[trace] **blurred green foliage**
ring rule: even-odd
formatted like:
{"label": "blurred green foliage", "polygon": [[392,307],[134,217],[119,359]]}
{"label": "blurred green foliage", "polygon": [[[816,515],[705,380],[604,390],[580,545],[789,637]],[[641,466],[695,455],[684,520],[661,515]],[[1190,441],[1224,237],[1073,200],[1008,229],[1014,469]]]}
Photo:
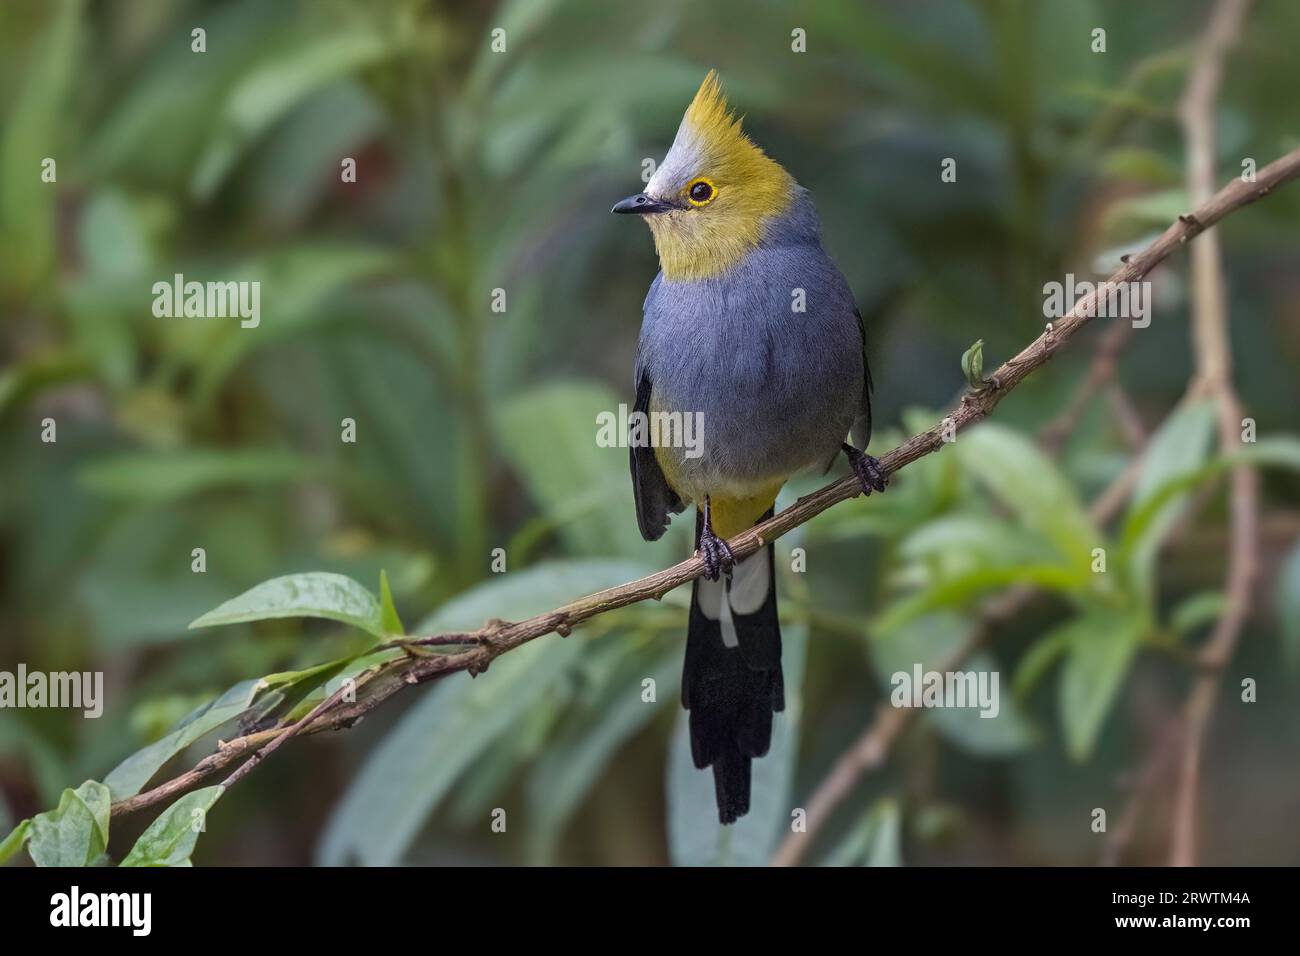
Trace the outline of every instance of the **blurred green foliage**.
{"label": "blurred green foliage", "polygon": [[[0,668],[104,670],[109,700],[99,721],[52,709],[0,714],[0,829],[31,819],[3,848],[93,862],[108,840],[104,782],[118,800],[207,751],[223,730],[302,712],[366,662],[365,652],[406,617],[414,634],[522,617],[659,568],[690,550],[683,520],[653,546],[636,534],[624,452],[594,444],[596,415],[628,401],[641,302],[655,268],[646,232],[606,213],[663,151],[706,68],[717,67],[752,136],[814,192],[834,255],[867,315],[880,448],[931,423],[980,369],[961,354],[978,338],[990,369],[1042,329],[1042,283],[1103,271],[1186,208],[1176,110],[1204,4],[923,0],[915,4],[539,0],[500,3],[18,1],[0,6],[0,570]],[[885,496],[845,503],[778,542],[778,566],[804,548],[807,574],[782,573],[789,700],[770,756],[755,764],[754,813],[724,833],[713,821],[709,778],[689,765],[677,701],[685,596],[597,618],[565,641],[549,637],[501,657],[485,675],[410,691],[344,736],[294,743],[214,807],[216,787],[117,825],[109,853],[132,864],[453,861],[760,863],[770,857],[800,803],[887,696],[892,672],[938,664],[973,631],[984,599],[1022,583],[1044,592],[969,665],[1007,674],[999,718],[958,710],[928,712],[839,812],[813,857],[828,864],[1093,862],[1100,851],[1089,810],[1122,807],[1137,767],[1187,690],[1186,659],[1221,608],[1224,515],[1210,409],[1178,402],[1190,372],[1185,258],[1157,270],[1155,322],[1132,336],[1120,380],[1153,435],[1128,511],[1099,528],[1085,506],[1134,456],[1104,396],[1093,402],[1056,460],[1033,442],[1084,376],[1093,329],[1011,395],[991,422],[903,472]],[[1204,769],[1206,862],[1298,863],[1295,663],[1300,657],[1300,487],[1296,481],[1300,189],[1283,190],[1222,225],[1240,389],[1262,437],[1248,453],[1265,470],[1265,582],[1225,689]],[[1300,5],[1260,2],[1229,70],[1220,113],[1220,179],[1298,146]],[[151,287],[175,274],[262,282],[262,324],[154,318]],[[1161,790],[1129,858],[1162,859]],[[1261,681],[1260,703],[1242,707],[1235,686],[1244,675]],[[189,814],[212,808],[197,852]],[[505,836],[488,828],[495,807],[510,808]],[[957,182],[939,181],[942,159],[957,159]],[[792,29],[806,30],[807,53],[791,53]],[[186,630],[205,611],[223,630]],[[338,440],[343,418],[356,421],[356,443]],[[1091,51],[1093,28],[1106,28],[1107,52]],[[507,574],[490,573],[495,548],[505,549]],[[57,422],[57,443],[40,441],[43,419]],[[344,158],[356,159],[357,182],[340,181]],[[57,160],[57,183],[40,180],[45,158]],[[206,53],[191,52],[193,28],[206,30]]]}

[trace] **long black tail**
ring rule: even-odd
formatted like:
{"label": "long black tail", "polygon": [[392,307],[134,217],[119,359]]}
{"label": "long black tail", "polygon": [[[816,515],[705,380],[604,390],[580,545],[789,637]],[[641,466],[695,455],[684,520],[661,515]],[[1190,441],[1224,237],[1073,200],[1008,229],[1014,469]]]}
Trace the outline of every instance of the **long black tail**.
{"label": "long black tail", "polygon": [[714,583],[700,578],[694,581],[683,675],[682,701],[689,714],[692,754],[697,768],[713,767],[720,823],[731,824],[750,810],[751,759],[765,755],[770,745],[774,712],[782,711],[785,705],[775,583],[773,545],[736,564],[731,576]]}

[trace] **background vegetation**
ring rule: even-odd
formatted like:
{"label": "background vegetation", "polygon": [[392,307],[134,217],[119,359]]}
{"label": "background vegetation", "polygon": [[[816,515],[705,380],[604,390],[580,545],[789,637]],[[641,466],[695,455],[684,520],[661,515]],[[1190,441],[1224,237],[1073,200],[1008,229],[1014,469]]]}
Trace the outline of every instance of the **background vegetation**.
{"label": "background vegetation", "polygon": [[[815,194],[830,249],[867,315],[876,389],[877,451],[934,421],[964,387],[959,357],[979,337],[990,368],[1042,330],[1043,282],[1095,277],[1188,207],[1177,107],[1207,7],[1183,2],[655,3],[537,2],[22,2],[0,6],[0,669],[103,670],[108,700],[101,720],[52,709],[0,713],[0,834],[162,737],[192,710],[225,693],[230,715],[317,699],[337,669],[306,670],[362,652],[374,638],[340,621],[282,619],[188,632],[191,620],[264,580],[304,570],[343,573],[377,592],[381,569],[412,633],[521,617],[658,568],[689,553],[684,521],[655,546],[637,535],[623,451],[595,447],[595,414],[628,401],[641,302],[656,267],[647,230],[607,211],[638,186],[643,158],[661,158],[706,68],[717,67],[751,134]],[[476,681],[462,675],[402,694],[352,731],[294,742],[214,806],[195,863],[764,862],[839,754],[869,725],[895,670],[938,662],[977,627],[986,600],[1024,583],[1043,593],[996,627],[976,664],[1003,674],[1001,716],[937,711],[912,724],[836,813],[808,859],[828,863],[1095,863],[1118,837],[1091,832],[1094,806],[1116,821],[1139,789],[1136,824],[1118,851],[1125,862],[1164,862],[1175,775],[1161,755],[1192,678],[1187,661],[1221,609],[1226,522],[1209,407],[1180,401],[1191,373],[1186,256],[1157,270],[1154,321],[1127,341],[1118,372],[1056,448],[1037,443],[1040,430],[1068,407],[1109,324],[1100,322],[1001,405],[994,421],[905,471],[887,495],[842,504],[778,543],[778,566],[805,548],[807,574],[782,573],[789,703],[772,755],[757,765],[755,812],[724,838],[713,821],[708,776],[689,768],[677,699],[686,596],[631,608],[504,656]],[[1300,484],[1286,467],[1264,471],[1261,576],[1240,650],[1226,674],[1201,774],[1203,863],[1300,863],[1297,661],[1300,656]],[[1239,391],[1280,461],[1300,425],[1300,190],[1281,191],[1221,227]],[[1300,5],[1259,2],[1228,70],[1220,111],[1219,181],[1300,145],[1294,91],[1300,88]],[[262,281],[262,324],[154,318],[151,285],[174,275]],[[1133,499],[1099,532],[1085,507],[1150,442]],[[158,810],[115,820],[110,855],[120,861]],[[230,722],[179,749],[187,767],[232,730]],[[1086,556],[1099,533],[1107,540],[1108,572],[1093,574]],[[242,682],[288,673],[282,698]],[[1241,678],[1258,680],[1258,703],[1240,703]],[[38,180],[45,156],[57,158],[58,184]],[[357,159],[358,182],[340,183],[341,158]],[[658,705],[641,703],[642,678],[656,678]],[[508,809],[508,833],[489,830],[494,807]],[[957,158],[957,183],[939,182],[943,158]],[[506,549],[508,573],[490,573],[492,548]],[[190,52],[193,27],[207,29],[207,53]],[[39,441],[43,418],[57,420],[57,444]],[[789,52],[793,28],[807,30],[807,53]],[[490,52],[492,28],[506,29],[507,52]],[[1107,29],[1107,52],[1090,51],[1094,27]],[[338,440],[346,417],[357,421],[357,443]],[[193,548],[206,549],[207,573],[191,572]]]}

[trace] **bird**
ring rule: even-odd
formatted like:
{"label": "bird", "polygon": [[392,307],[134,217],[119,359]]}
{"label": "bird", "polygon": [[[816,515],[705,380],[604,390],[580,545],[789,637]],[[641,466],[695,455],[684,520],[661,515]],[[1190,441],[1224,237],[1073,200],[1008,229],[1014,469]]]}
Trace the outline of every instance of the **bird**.
{"label": "bird", "polygon": [[[885,491],[888,476],[878,460],[866,453],[872,430],[871,389],[864,324],[847,281],[822,247],[820,221],[808,191],[748,137],[727,101],[716,70],[710,70],[690,102],[668,151],[640,192],[617,202],[611,212],[643,217],[652,234],[660,268],[645,298],[634,373],[635,401],[627,447],[639,533],[648,541],[660,539],[674,516],[695,505],[695,545],[705,572],[693,581],[681,691],[688,718],[692,759],[698,769],[712,768],[719,823],[732,824],[750,810],[752,762],[770,749],[774,717],[785,705],[773,545],[737,561],[726,540],[773,516],[777,494],[792,476],[829,469],[843,453],[866,494]],[[697,442],[680,441],[682,416],[699,423]]]}

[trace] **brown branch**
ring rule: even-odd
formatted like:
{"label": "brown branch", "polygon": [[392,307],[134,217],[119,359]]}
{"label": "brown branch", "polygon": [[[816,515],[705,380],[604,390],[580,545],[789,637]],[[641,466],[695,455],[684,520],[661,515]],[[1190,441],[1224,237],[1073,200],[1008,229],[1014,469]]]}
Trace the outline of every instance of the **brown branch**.
{"label": "brown branch", "polygon": [[272,753],[289,740],[310,728],[321,715],[347,698],[353,696],[358,688],[378,673],[378,668],[373,668],[363,672],[354,679],[344,681],[341,686],[297,722],[279,731],[268,744],[240,766],[223,781],[222,786],[229,788],[243,778]]}
{"label": "brown branch", "polygon": [[192,769],[172,778],[155,788],[114,803],[111,808],[112,816],[117,817],[166,801],[187,791],[258,746],[275,738],[281,730],[269,730],[243,736],[231,742],[219,742],[217,751],[200,760]]}
{"label": "brown branch", "polygon": [[[314,717],[302,734],[312,734],[351,726],[406,686],[422,683],[463,669],[475,674],[485,671],[496,656],[555,631],[565,637],[574,626],[595,616],[653,598],[657,598],[701,575],[704,565],[698,555],[643,578],[583,597],[558,609],[517,622],[494,622],[466,636],[478,645],[461,652],[403,657],[382,666],[367,686],[367,693],[352,702],[340,702]],[[1081,328],[1096,318],[1096,289],[1032,343],[993,372],[987,388],[966,395],[945,419],[883,455],[879,461],[888,475],[944,447],[946,434],[958,432],[982,420],[1028,375],[1051,359]],[[1131,257],[1108,281],[1112,283],[1138,281],[1174,251],[1228,215],[1268,194],[1271,190],[1300,177],[1299,148],[1261,169],[1254,184],[1234,180],[1192,214],[1181,218],[1141,252]],[[769,520],[728,540],[735,557],[745,557],[835,505],[861,494],[858,480],[850,475],[804,497]],[[218,752],[179,778],[112,806],[116,816],[168,799],[268,740],[273,740],[283,730],[259,737],[257,744],[244,744],[245,737],[226,745],[236,756]]]}
{"label": "brown branch", "polygon": [[[1170,865],[1189,866],[1196,862],[1197,803],[1203,742],[1219,686],[1221,673],[1234,653],[1246,620],[1257,573],[1258,521],[1258,477],[1253,469],[1242,465],[1231,470],[1229,482],[1230,534],[1225,608],[1200,656],[1203,666],[1187,703],[1182,754],[1171,834]],[[1220,448],[1227,454],[1238,449],[1243,409],[1233,384],[1226,290],[1217,235],[1211,235],[1192,251],[1193,340],[1198,372],[1192,391],[1216,399]],[[1191,76],[1179,110],[1188,150],[1187,186],[1191,203],[1198,202],[1213,190],[1217,141],[1216,111],[1225,58],[1238,37],[1250,0],[1219,0],[1204,37],[1200,59]]]}

